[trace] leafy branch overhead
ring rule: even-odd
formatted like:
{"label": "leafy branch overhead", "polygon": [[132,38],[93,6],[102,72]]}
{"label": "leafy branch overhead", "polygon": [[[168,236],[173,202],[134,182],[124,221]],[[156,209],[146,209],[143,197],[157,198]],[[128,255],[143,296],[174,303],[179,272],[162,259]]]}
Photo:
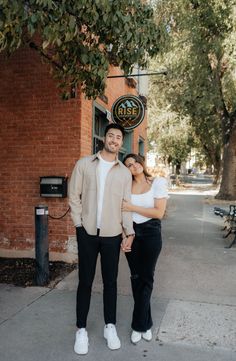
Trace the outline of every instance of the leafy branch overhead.
{"label": "leafy branch overhead", "polygon": [[[236,76],[235,68],[236,50],[236,35],[235,0],[210,0],[206,1],[194,0],[153,0],[156,5],[156,20],[160,30],[160,51],[153,64],[155,68],[160,66],[167,67],[169,71],[165,83],[155,79],[151,79],[151,99],[148,104],[154,104],[158,101],[158,112],[165,118],[167,110],[171,115],[172,122],[177,117],[182,119],[186,118],[194,134],[195,146],[200,147],[201,153],[207,159],[207,163],[213,165],[216,179],[221,179],[220,193],[216,196],[226,199],[236,199],[236,186],[235,182],[236,166]],[[153,114],[152,118],[154,125],[155,115],[150,109],[149,114]]]}
{"label": "leafy branch overhead", "polygon": [[6,51],[9,55],[22,45],[27,45],[36,51],[52,65],[54,74],[59,81],[61,87],[64,92],[71,87],[80,86],[88,98],[95,97],[104,92],[105,88],[105,81],[109,68],[109,64],[121,67],[126,75],[130,73],[135,63],[144,68],[147,63],[148,56],[152,56],[158,53],[159,32],[154,20],[152,7],[140,0],[53,0],[30,0],[26,1],[10,0],[0,0],[0,51]]}

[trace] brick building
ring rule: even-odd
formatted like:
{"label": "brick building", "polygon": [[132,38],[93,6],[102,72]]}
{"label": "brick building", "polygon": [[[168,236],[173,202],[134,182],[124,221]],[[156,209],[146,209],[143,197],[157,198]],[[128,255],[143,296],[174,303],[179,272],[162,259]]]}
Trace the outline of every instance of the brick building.
{"label": "brick building", "polygon": [[[50,215],[58,217],[64,214],[68,207],[68,198],[40,198],[39,185],[40,176],[70,176],[76,160],[82,156],[92,154],[100,145],[104,127],[108,122],[112,104],[120,96],[126,94],[137,94],[137,89],[124,78],[108,79],[105,97],[99,98],[94,101],[85,99],[84,95],[78,92],[73,99],[65,101],[61,100],[58,90],[47,65],[43,64],[37,53],[27,48],[22,48],[13,54],[9,59],[0,54],[0,124],[1,134],[0,153],[1,161],[0,194],[1,209],[0,220],[0,255],[4,257],[34,257],[35,232],[34,225],[34,207],[40,204],[48,205]],[[76,259],[75,231],[68,213],[62,220],[49,219],[49,241],[50,259],[70,261]],[[145,153],[146,127],[146,118],[140,126],[127,134],[122,151],[124,153],[131,151]],[[120,74],[119,68],[111,68],[110,74]]]}

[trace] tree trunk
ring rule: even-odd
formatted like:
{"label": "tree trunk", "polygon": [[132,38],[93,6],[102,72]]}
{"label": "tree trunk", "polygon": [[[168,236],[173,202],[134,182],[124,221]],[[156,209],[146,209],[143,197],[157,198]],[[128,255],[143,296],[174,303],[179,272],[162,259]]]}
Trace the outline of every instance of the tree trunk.
{"label": "tree trunk", "polygon": [[219,192],[216,196],[217,199],[234,200],[236,200],[236,122],[235,122],[230,135],[229,141],[224,145],[223,154],[223,166],[222,179]]}
{"label": "tree trunk", "polygon": [[181,166],[181,162],[176,162],[176,174],[179,175],[180,173]]}
{"label": "tree trunk", "polygon": [[220,177],[220,170],[217,169],[213,174],[213,185],[217,185],[219,183]]}
{"label": "tree trunk", "polygon": [[211,165],[213,165],[213,183],[214,185],[218,184],[220,178],[221,168],[222,163],[221,160],[221,156],[217,150],[216,148],[213,154],[212,150],[210,153],[208,150],[207,154]]}
{"label": "tree trunk", "polygon": [[215,185],[219,183],[221,173],[221,169],[222,163],[220,157],[215,157],[213,165],[214,166],[213,179],[213,184]]}

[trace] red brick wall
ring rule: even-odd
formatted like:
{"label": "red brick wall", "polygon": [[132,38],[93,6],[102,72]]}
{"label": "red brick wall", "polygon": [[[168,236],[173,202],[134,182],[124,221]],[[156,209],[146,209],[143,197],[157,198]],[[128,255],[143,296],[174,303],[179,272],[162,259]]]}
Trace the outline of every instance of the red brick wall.
{"label": "red brick wall", "polygon": [[90,100],[85,99],[85,98],[84,94],[81,94],[81,121],[80,119],[81,127],[81,156],[89,155],[92,154],[92,126],[93,108],[92,101]]}
{"label": "red brick wall", "polygon": [[145,116],[145,118],[143,122],[136,128],[134,130],[133,152],[138,153],[139,151],[139,135],[145,141],[144,145],[145,153],[146,155],[147,147],[147,116]]}
{"label": "red brick wall", "polygon": [[[0,200],[1,204],[0,223],[0,249],[31,250],[34,246],[34,207],[39,204],[48,204],[50,214],[54,216],[61,216],[68,208],[67,199],[39,198],[39,177],[51,175],[70,175],[77,159],[92,152],[92,121],[93,103],[79,94],[76,99],[61,101],[55,82],[52,78],[47,65],[43,64],[34,50],[26,49],[20,49],[7,59],[0,53],[0,129],[1,134],[0,153],[1,168],[0,173]],[[49,220],[49,237],[50,251],[66,252],[70,234],[74,236],[74,230],[69,214],[61,220]],[[108,104],[103,103],[99,98],[97,102],[110,110],[115,99],[124,94],[131,93],[136,94],[135,90],[128,87],[123,78],[108,80],[106,92],[108,99]],[[145,133],[145,123],[135,131],[134,144],[136,148],[137,136],[140,132]],[[119,73],[118,68],[111,68],[111,74]]]}
{"label": "red brick wall", "polygon": [[[47,175],[67,175],[74,164],[74,160],[80,156],[80,98],[68,101],[62,101],[59,96],[54,82],[49,74],[47,66],[43,64],[33,50],[23,49],[7,59],[0,55],[0,111],[1,141],[0,148],[1,166],[0,189],[1,208],[0,221],[0,246],[7,248],[23,249],[32,248],[34,241],[34,207],[39,204],[47,204],[52,215],[62,215],[67,208],[67,199],[43,199],[39,197],[39,177]],[[62,221],[50,221],[50,240],[51,250],[63,250],[64,244],[68,237],[69,216]]]}

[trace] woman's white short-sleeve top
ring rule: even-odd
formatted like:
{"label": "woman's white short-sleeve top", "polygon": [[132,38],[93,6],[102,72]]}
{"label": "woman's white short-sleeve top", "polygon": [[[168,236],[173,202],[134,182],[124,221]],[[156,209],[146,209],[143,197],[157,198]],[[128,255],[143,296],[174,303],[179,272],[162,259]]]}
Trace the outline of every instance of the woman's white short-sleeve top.
{"label": "woman's white short-sleeve top", "polygon": [[[154,199],[169,198],[168,193],[168,184],[167,179],[163,177],[158,177],[160,178],[155,178],[152,183],[151,187],[149,191],[141,194],[132,194],[131,196],[131,200],[132,204],[143,207],[148,208],[154,208]],[[132,217],[133,215],[133,221],[136,223],[143,223],[151,219],[134,212],[133,211]]]}

